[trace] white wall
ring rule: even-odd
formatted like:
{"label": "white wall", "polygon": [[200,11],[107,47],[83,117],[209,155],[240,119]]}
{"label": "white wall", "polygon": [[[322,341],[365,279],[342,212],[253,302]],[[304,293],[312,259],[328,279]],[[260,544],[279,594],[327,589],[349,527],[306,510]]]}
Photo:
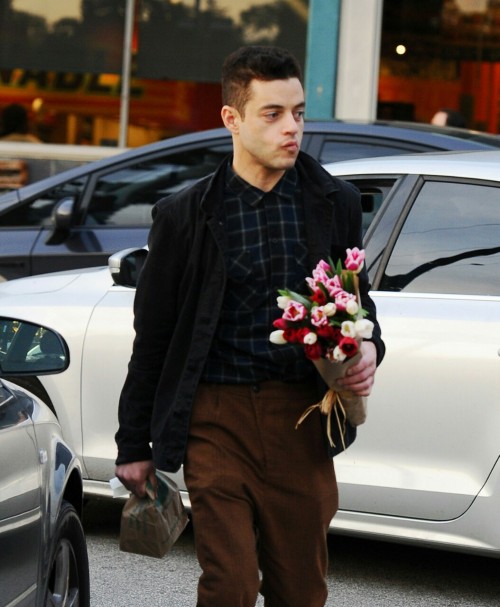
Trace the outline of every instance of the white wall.
{"label": "white wall", "polygon": [[335,103],[335,119],[351,119],[368,120],[376,118],[382,15],[383,0],[342,0],[340,20],[340,27],[337,81]]}

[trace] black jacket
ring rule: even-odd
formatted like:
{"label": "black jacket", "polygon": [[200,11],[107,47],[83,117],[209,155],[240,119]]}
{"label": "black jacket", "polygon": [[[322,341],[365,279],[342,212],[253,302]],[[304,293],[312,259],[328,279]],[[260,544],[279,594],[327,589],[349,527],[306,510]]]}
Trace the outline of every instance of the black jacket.
{"label": "black jacket", "polygon": [[[226,272],[222,253],[224,233],[221,217],[226,159],[213,175],[205,178],[188,188],[158,202],[153,211],[153,222],[149,239],[149,253],[139,279],[134,306],[136,335],[126,380],[121,394],[119,406],[119,429],[116,435],[118,450],[117,464],[154,458],[155,467],[170,472],[176,472],[183,463],[188,433],[192,404],[217,325],[225,288]],[[359,191],[349,184],[331,176],[312,157],[300,152],[296,165],[300,177],[304,200],[306,233],[311,271],[320,259],[344,259],[347,248],[362,247],[362,217]],[[360,291],[362,304],[376,326],[372,340],[376,345],[379,364],[384,354],[384,348],[375,314],[375,306],[368,294],[369,286],[366,271],[360,273]],[[356,430],[349,428],[348,442],[352,442]]]}

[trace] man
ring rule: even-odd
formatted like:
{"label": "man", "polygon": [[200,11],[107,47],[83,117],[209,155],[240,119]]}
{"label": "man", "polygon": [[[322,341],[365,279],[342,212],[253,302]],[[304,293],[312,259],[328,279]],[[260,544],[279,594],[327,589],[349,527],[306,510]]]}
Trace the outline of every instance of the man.
{"label": "man", "polygon": [[437,111],[433,116],[431,120],[431,124],[438,126],[448,126],[453,127],[466,128],[466,123],[464,117],[460,113],[455,110],[450,109],[446,108],[442,108]]}
{"label": "man", "polygon": [[[305,278],[322,257],[344,258],[347,247],[361,246],[361,211],[358,191],[328,174],[314,160],[299,151],[303,131],[304,99],[300,67],[287,51],[271,47],[244,47],[226,58],[222,71],[223,121],[233,137],[233,154],[211,176],[156,204],[149,242],[150,251],[140,278],[135,301],[136,340],[119,407],[117,475],[132,492],[143,496],[147,479],[154,483],[154,470],[177,471],[182,464],[191,502],[197,554],[202,570],[198,590],[198,607],[254,607],[259,591],[264,595],[266,607],[317,607],[325,605],[327,561],[326,533],[338,506],[338,490],[320,413],[294,429],[305,408],[318,401],[326,390],[298,345],[275,346],[268,341],[273,321],[281,314],[276,305],[277,288],[305,289]],[[344,381],[345,387],[360,395],[369,395],[384,350],[365,271],[360,274],[361,301],[375,324],[374,338],[362,344],[363,357]]]}
{"label": "man", "polygon": [[16,104],[10,104],[4,108],[2,116],[2,129],[0,133],[0,141],[6,141],[19,142],[42,143],[40,139],[29,132],[29,118],[27,110],[22,105]]}

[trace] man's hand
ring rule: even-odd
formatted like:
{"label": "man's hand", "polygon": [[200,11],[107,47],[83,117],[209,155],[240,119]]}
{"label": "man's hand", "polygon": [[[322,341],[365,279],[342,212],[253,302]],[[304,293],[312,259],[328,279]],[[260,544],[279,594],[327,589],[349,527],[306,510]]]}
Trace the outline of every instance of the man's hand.
{"label": "man's hand", "polygon": [[146,483],[148,479],[152,485],[156,494],[157,483],[155,473],[155,468],[151,459],[150,460],[140,461],[128,463],[116,466],[115,470],[115,474],[126,488],[138,497],[143,498],[146,494]]}
{"label": "man's hand", "polygon": [[377,354],[375,345],[371,342],[367,341],[363,341],[360,348],[362,353],[362,356],[359,362],[351,367],[344,378],[338,380],[337,384],[359,396],[369,396],[373,386],[376,367],[376,358]]}

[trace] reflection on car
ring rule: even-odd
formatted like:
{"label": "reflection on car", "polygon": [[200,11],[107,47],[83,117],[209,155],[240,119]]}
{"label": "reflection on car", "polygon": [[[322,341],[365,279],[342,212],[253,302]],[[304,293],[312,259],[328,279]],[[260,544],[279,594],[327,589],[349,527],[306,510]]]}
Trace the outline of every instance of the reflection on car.
{"label": "reflection on car", "polygon": [[81,520],[83,498],[82,475],[80,463],[62,437],[61,429],[52,411],[39,399],[13,382],[39,375],[63,372],[69,366],[69,353],[66,343],[57,333],[46,327],[13,318],[0,317],[0,422],[0,605],[75,606],[86,607],[90,606],[88,558]]}
{"label": "reflection on car", "polygon": [[[151,221],[151,208],[156,201],[187,186],[211,173],[232,150],[231,137],[226,129],[222,128],[168,139],[88,164],[18,189],[0,197],[0,281],[52,271],[105,264],[109,255],[127,247],[145,245]],[[323,163],[356,158],[430,151],[472,149],[500,149],[500,138],[463,129],[440,128],[416,123],[353,123],[337,121],[306,122],[301,149]],[[369,218],[368,213],[365,217],[367,227]]]}
{"label": "reflection on car", "polygon": [[[365,226],[366,261],[387,352],[368,403],[368,417],[352,447],[335,458],[341,506],[331,525],[331,531],[500,557],[500,447],[498,439],[500,382],[498,329],[500,321],[500,152],[451,153],[351,160],[327,165],[327,170],[356,185],[361,191]],[[72,363],[63,373],[25,378],[32,390],[46,397],[59,418],[65,440],[73,447],[84,465],[84,485],[87,496],[109,495],[108,481],[114,474],[118,400],[132,350],[134,286],[148,251],[133,247],[112,256],[107,267],[70,271],[3,282],[0,286],[0,314],[13,317],[17,315],[58,331],[68,340]],[[185,490],[182,471],[173,478]]]}

